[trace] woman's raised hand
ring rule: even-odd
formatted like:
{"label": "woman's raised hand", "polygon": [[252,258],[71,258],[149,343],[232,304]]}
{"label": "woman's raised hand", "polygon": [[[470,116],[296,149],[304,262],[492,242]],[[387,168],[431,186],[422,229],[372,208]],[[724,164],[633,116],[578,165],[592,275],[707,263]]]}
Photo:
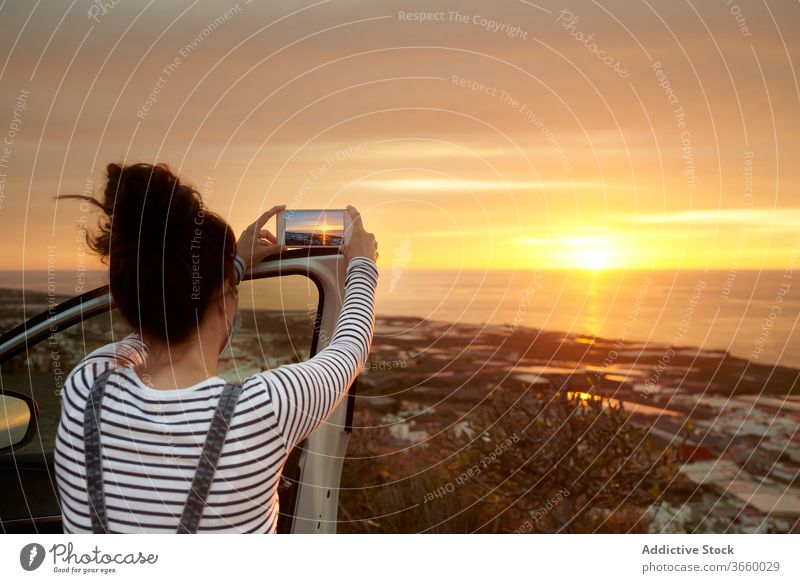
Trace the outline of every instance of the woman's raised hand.
{"label": "woman's raised hand", "polygon": [[344,254],[348,264],[354,257],[365,257],[373,261],[377,261],[378,254],[377,249],[377,243],[374,234],[365,230],[362,221],[361,216],[355,207],[348,205],[347,209],[350,214],[351,219],[350,230],[350,238],[348,243],[344,248]]}
{"label": "woman's raised hand", "polygon": [[252,266],[260,262],[267,257],[279,253],[288,246],[279,244],[275,235],[268,230],[263,228],[268,221],[280,211],[285,209],[287,205],[283,204],[273,207],[264,213],[253,223],[242,232],[237,243],[237,254],[245,260],[248,269]]}

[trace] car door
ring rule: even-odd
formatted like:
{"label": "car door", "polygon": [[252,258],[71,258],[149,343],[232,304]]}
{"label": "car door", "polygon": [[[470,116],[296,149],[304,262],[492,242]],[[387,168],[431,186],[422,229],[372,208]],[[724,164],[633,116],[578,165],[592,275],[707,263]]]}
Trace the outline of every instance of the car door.
{"label": "car door", "polygon": [[[73,365],[95,348],[124,337],[129,332],[114,307],[106,286],[65,301],[0,336],[0,390],[33,398],[38,406],[37,434],[28,444],[0,456],[0,528],[7,533],[62,533],[60,505],[53,464],[53,448],[60,412],[60,388]],[[344,295],[345,260],[335,249],[297,249],[262,263],[240,284],[239,297],[244,322],[231,347],[221,356],[219,374],[228,380],[241,380],[253,372],[307,359],[329,344]],[[282,533],[330,533],[336,530],[339,481],[352,419],[355,387],[351,387],[349,395],[320,429],[293,450],[284,469],[279,492],[281,512],[278,529]]]}

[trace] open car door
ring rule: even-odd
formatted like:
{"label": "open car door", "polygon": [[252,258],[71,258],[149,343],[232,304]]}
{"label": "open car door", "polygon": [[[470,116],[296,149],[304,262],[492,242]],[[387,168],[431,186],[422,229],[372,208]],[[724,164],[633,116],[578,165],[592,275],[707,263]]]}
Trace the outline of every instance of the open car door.
{"label": "open car door", "polygon": [[[53,448],[60,415],[60,389],[73,366],[95,348],[123,338],[129,331],[116,311],[107,286],[67,300],[0,336],[0,392],[16,395],[14,403],[28,400],[32,417],[28,434],[16,444],[0,450],[0,525],[4,533],[62,533],[60,502],[53,464]],[[330,342],[343,300],[346,269],[345,258],[335,249],[295,249],[261,263],[240,283],[239,295],[243,324],[231,347],[221,357],[219,375],[229,380],[241,380],[254,372],[310,358]],[[353,385],[348,395],[320,428],[293,450],[285,466],[279,491],[281,512],[278,533],[332,533],[336,531],[339,482],[353,415],[355,389]],[[0,432],[7,421],[7,411],[0,410]]]}

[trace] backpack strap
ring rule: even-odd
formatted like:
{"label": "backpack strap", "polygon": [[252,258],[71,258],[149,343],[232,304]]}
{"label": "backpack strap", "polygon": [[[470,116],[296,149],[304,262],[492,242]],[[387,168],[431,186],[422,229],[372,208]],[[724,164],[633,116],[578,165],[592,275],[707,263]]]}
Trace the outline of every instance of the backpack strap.
{"label": "backpack strap", "polygon": [[177,533],[182,534],[196,533],[204,509],[222,449],[225,442],[231,419],[243,386],[239,383],[230,383],[225,385],[210,425],[194,478],[190,488]]}
{"label": "backpack strap", "polygon": [[100,441],[100,410],[106,382],[113,369],[108,369],[98,376],[94,382],[84,410],[84,421],[83,426],[86,476],[90,515],[93,533],[108,533],[107,519],[102,474],[102,459]]}

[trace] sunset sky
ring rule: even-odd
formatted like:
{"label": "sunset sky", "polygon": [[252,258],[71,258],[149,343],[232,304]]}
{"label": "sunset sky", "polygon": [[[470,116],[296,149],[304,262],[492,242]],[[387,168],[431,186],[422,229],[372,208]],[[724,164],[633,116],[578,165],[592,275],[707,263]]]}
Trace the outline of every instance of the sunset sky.
{"label": "sunset sky", "polygon": [[380,245],[379,265],[390,269],[394,260],[409,268],[643,268],[782,269],[796,262],[800,243],[800,94],[795,68],[800,62],[800,5],[796,2],[659,1],[551,2],[348,2],[118,2],[33,2],[13,0],[0,3],[0,141],[0,240],[4,248],[0,269],[47,268],[49,246],[55,245],[56,268],[71,269],[86,259],[76,241],[77,225],[86,218],[78,203],[52,199],[58,193],[100,192],[107,162],[166,162],[204,193],[206,201],[239,231],[270,206],[285,203],[291,208],[358,208]]}

